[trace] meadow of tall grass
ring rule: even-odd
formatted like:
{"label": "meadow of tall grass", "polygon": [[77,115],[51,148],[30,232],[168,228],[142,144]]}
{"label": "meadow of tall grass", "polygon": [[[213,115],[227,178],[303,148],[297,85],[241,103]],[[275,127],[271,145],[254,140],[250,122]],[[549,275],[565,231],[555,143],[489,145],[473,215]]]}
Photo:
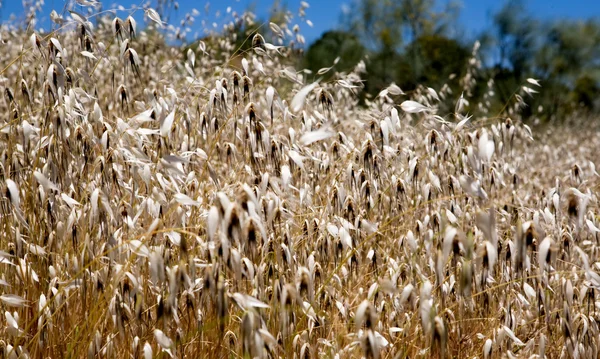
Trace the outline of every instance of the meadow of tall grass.
{"label": "meadow of tall grass", "polygon": [[[599,141],[594,123],[529,128],[519,112],[542,86],[533,78],[520,86],[500,114],[486,113],[486,103],[470,103],[470,92],[480,78],[476,44],[467,73],[456,80],[462,91],[421,87],[407,94],[393,84],[359,107],[357,93],[363,84],[364,62],[348,73],[336,72],[335,64],[314,74],[293,67],[301,36],[293,24],[304,16],[288,13],[283,23],[263,24],[270,37],[249,33],[242,40],[231,30],[183,49],[164,39],[183,30],[164,23],[157,11],[146,9],[147,27],[142,30],[132,17],[117,18],[109,13],[66,12],[52,15],[56,30],[46,34],[3,27],[0,57],[2,90],[0,143],[2,199],[0,209],[0,308],[3,313],[0,342],[3,358],[361,358],[599,358],[598,296],[598,174],[594,167]],[[231,26],[255,22],[253,14],[235,14]],[[494,81],[487,80],[488,97],[494,97]],[[239,39],[253,46],[240,52]],[[325,72],[334,74],[327,82],[320,79]]]}

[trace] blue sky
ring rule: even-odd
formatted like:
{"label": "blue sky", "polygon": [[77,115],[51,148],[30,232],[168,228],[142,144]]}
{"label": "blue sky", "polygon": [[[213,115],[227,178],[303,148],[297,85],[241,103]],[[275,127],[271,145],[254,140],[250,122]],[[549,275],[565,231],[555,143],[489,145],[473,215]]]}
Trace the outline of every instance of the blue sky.
{"label": "blue sky", "polygon": [[[530,13],[539,19],[587,19],[593,17],[600,18],[600,0],[524,0]],[[325,31],[339,26],[340,17],[345,7],[346,9],[352,0],[308,0],[310,7],[306,11],[307,19],[311,20],[313,24],[312,28],[305,23],[300,23],[301,31],[308,43],[314,41]],[[266,18],[273,0],[216,0],[209,3],[208,16],[204,11],[206,1],[194,1],[180,0],[178,13],[171,17],[171,23],[196,7],[201,13],[196,24],[199,29],[202,18],[210,25],[214,21],[220,22],[214,15],[218,9],[221,13],[221,19],[227,16],[226,10],[229,6],[234,10],[241,11],[249,6],[253,6],[259,18]],[[469,38],[474,38],[491,24],[492,13],[502,6],[502,0],[462,0],[462,8],[459,23],[459,30]],[[18,0],[2,1],[0,18],[4,21],[12,14],[19,15],[23,13],[22,1]],[[54,9],[60,13],[65,5],[65,0],[45,0],[42,15],[47,21],[49,12]],[[118,4],[128,8],[135,4],[141,4],[141,1],[124,0],[119,2],[111,1],[102,1],[104,8],[111,8],[113,4]],[[300,6],[300,0],[282,0],[295,13]],[[142,15],[141,10],[136,17],[140,24]],[[444,3],[448,0],[438,0],[438,3]],[[42,26],[48,22],[42,21]],[[124,12],[120,15],[126,16]]]}

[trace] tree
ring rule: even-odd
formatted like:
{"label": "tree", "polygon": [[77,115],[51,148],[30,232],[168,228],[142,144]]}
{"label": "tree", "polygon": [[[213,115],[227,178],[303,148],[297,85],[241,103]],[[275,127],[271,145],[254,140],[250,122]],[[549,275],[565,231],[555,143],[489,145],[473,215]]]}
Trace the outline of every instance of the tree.
{"label": "tree", "polygon": [[528,14],[522,1],[520,0],[510,0],[494,16],[494,23],[499,54],[497,59],[496,66],[500,68],[505,67],[511,69],[518,80],[525,74],[531,71],[536,50],[536,35],[539,30],[539,23]]}
{"label": "tree", "polygon": [[[336,71],[347,71],[352,69],[365,55],[365,49],[356,36],[348,32],[340,31],[328,31],[309,47],[304,58],[304,66],[316,73],[319,69],[332,66],[336,58],[340,57],[339,61],[335,66]],[[331,75],[328,72],[325,76]]]}
{"label": "tree", "polygon": [[348,31],[354,34],[372,51],[397,50],[403,42],[402,33],[402,22],[401,5],[399,1],[389,0],[356,0],[351,4],[350,9],[343,20]]}
{"label": "tree", "polygon": [[597,80],[588,75],[583,75],[576,80],[574,88],[572,92],[572,97],[575,104],[580,108],[582,107],[588,110],[593,110],[596,106],[597,95],[600,90]]}
{"label": "tree", "polygon": [[548,24],[546,28],[544,45],[540,50],[536,59],[540,76],[547,77],[560,77],[571,84],[582,74],[590,74],[599,68],[600,64],[597,60],[600,56],[600,23],[590,20],[585,22],[561,21]]}
{"label": "tree", "polygon": [[401,18],[404,29],[405,38],[412,41],[426,35],[441,35],[448,31],[449,26],[458,18],[459,7],[459,3],[454,1],[448,1],[444,10],[439,12],[435,11],[436,4],[436,0],[399,0]]}
{"label": "tree", "polygon": [[440,35],[445,33],[458,16],[458,1],[449,1],[441,11],[436,10],[436,0],[353,0],[350,9],[342,20],[348,30],[356,35],[373,51],[401,51],[404,44],[425,35]]}
{"label": "tree", "polygon": [[388,86],[395,81],[399,70],[406,62],[397,52],[387,49],[370,55],[366,62],[365,88],[364,89],[366,93],[363,96],[367,93],[373,96],[380,92],[384,88]]}
{"label": "tree", "polygon": [[[442,40],[447,39],[444,35],[457,16],[458,7],[454,1],[448,2],[445,10],[438,7],[435,0],[354,0],[349,11],[343,19],[347,30],[352,33],[365,44],[368,55],[365,90],[374,95],[394,81],[400,81],[414,88],[418,79],[425,76],[427,80],[433,80],[424,74],[427,71],[437,76],[441,77],[445,71],[441,70],[443,60],[441,55],[444,50],[435,50],[431,42],[441,46],[446,50],[452,49],[449,55],[454,58],[460,51],[453,51],[459,49],[456,42]],[[438,58],[430,60],[422,58],[433,54]],[[418,47],[425,44],[428,48],[423,51]]]}
{"label": "tree", "polygon": [[418,38],[407,46],[405,59],[417,59],[411,63],[405,60],[406,63],[400,67],[396,79],[397,83],[403,88],[410,90],[420,84],[432,87],[439,87],[446,83],[450,75],[453,74],[460,76],[464,70],[470,55],[469,51],[457,41],[440,35],[425,35]]}

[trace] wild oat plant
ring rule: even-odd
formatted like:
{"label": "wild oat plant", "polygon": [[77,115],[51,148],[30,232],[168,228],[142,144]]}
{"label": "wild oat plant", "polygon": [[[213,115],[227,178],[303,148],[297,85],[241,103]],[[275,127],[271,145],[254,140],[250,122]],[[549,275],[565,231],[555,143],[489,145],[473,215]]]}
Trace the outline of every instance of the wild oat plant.
{"label": "wild oat plant", "polygon": [[[106,12],[86,16],[73,11],[64,16],[52,14],[57,30],[47,34],[19,31],[3,25],[0,57],[3,92],[1,136],[2,194],[0,222],[0,307],[4,314],[0,334],[3,358],[430,358],[599,358],[598,237],[597,199],[598,177],[593,162],[599,141],[595,132],[559,128],[541,129],[534,135],[518,114],[528,97],[541,90],[533,78],[517,89],[499,116],[486,115],[487,103],[469,103],[470,94],[480,77],[476,45],[466,75],[449,80],[461,85],[461,96],[446,86],[437,90],[423,86],[407,94],[393,84],[365,104],[357,104],[364,62],[344,74],[333,65],[314,74],[292,67],[302,38],[293,22],[303,20],[304,4],[299,17],[288,13],[281,23],[262,24],[268,39],[253,32],[240,39],[235,26],[253,25],[253,14],[235,14],[223,32],[187,48],[169,45],[186,30],[166,24],[155,10],[145,9],[148,27],[142,32],[131,16],[121,20]],[[486,99],[494,95],[494,81],[487,82]],[[242,42],[252,45],[248,51],[239,51]]]}

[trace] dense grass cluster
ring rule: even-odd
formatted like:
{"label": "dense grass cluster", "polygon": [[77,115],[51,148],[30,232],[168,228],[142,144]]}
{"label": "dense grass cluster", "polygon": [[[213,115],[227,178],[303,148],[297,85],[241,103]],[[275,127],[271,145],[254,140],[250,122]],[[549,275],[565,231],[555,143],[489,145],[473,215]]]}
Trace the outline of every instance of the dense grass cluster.
{"label": "dense grass cluster", "polygon": [[[599,141],[595,131],[579,132],[566,128],[542,129],[535,133],[518,117],[525,99],[541,89],[533,78],[517,90],[499,117],[469,117],[468,112],[485,113],[486,105],[468,103],[478,66],[476,48],[466,78],[460,79],[464,95],[423,87],[407,95],[394,84],[361,107],[355,95],[365,67],[361,62],[351,73],[336,73],[327,82],[290,66],[290,49],[250,33],[251,51],[239,53],[235,36],[223,36],[185,50],[166,45],[157,31],[140,31],[132,19],[100,17],[94,26],[82,15],[72,12],[59,31],[43,34],[4,31],[1,57],[3,94],[0,146],[3,181],[0,222],[0,308],[4,314],[0,335],[4,358],[84,358],[227,357],[292,358],[545,357],[598,358],[600,341],[597,290],[600,286],[598,254],[597,177],[593,161]],[[289,23],[271,24],[274,39],[301,39]],[[146,11],[148,19],[161,24],[158,13]],[[494,96],[494,83],[490,80],[488,96]],[[246,13],[235,21],[253,21]]]}

